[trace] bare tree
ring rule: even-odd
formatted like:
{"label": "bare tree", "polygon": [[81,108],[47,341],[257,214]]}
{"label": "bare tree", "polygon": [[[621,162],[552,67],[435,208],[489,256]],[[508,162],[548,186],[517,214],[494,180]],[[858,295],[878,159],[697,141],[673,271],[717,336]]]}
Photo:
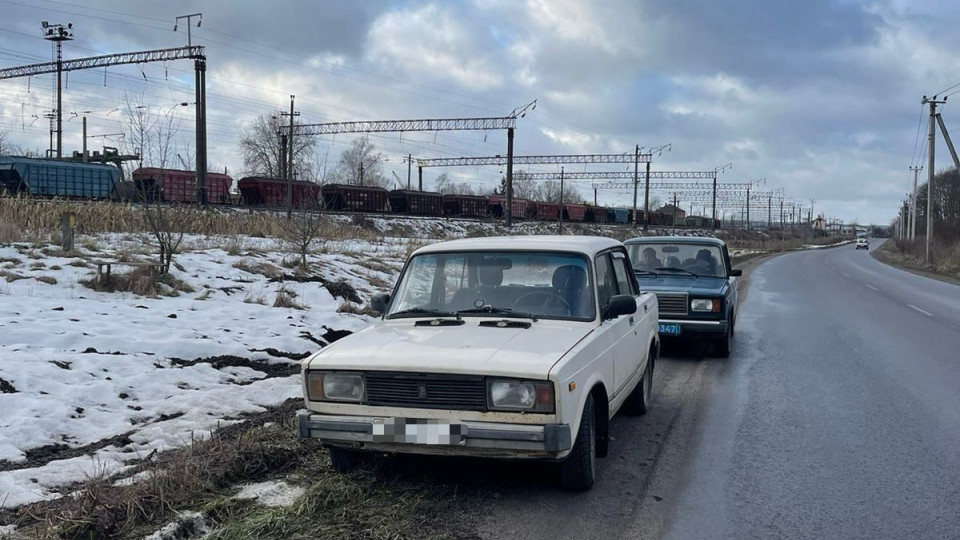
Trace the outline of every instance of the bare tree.
{"label": "bare tree", "polygon": [[377,152],[375,147],[366,136],[353,140],[351,146],[341,154],[338,164],[331,177],[335,182],[344,184],[382,187],[388,187],[390,183],[382,168],[382,163],[385,159],[384,154]]}
{"label": "bare tree", "polygon": [[[561,200],[561,185],[560,181],[548,180],[543,182],[540,186],[537,186],[535,198],[540,201],[551,203],[559,203]],[[575,186],[565,183],[562,190],[562,199],[564,203],[578,203],[582,202],[582,197],[579,191]]]}
{"label": "bare tree", "polygon": [[[246,174],[271,178],[280,178],[282,169],[281,134],[289,134],[289,123],[285,122],[279,112],[271,115],[260,114],[254,121],[252,125],[241,133],[240,147]],[[316,141],[315,137],[298,136],[294,133],[294,176],[299,179],[311,179],[315,174],[314,153],[316,149]]]}
{"label": "bare tree", "polygon": [[12,155],[17,153],[17,148],[10,142],[9,131],[5,130],[0,130],[0,155]]}
{"label": "bare tree", "polygon": [[291,215],[290,219],[280,221],[284,240],[294,248],[300,257],[300,269],[305,272],[309,270],[307,255],[315,242],[321,235],[323,228],[323,217],[320,213],[309,211],[307,207],[302,207]]}
{"label": "bare tree", "polygon": [[[124,138],[127,145],[132,146],[128,150],[139,152],[141,158],[138,165],[163,169],[175,166],[174,159],[182,159],[176,149],[176,138],[180,128],[180,120],[175,117],[172,108],[164,114],[157,114],[143,104],[142,97],[137,100],[132,100],[127,96],[123,122],[128,136]],[[145,225],[159,252],[160,263],[166,272],[169,268],[181,244],[194,210],[188,206],[171,202],[163,203],[160,194],[164,181],[161,176],[159,185],[139,185],[135,191],[141,204]],[[149,239],[144,243],[151,243]]]}

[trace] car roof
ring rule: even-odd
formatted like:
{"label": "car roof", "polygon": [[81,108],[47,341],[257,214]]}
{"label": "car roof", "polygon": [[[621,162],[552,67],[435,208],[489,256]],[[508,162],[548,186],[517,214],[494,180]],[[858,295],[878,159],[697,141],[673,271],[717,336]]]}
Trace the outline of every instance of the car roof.
{"label": "car roof", "polygon": [[416,250],[414,254],[457,251],[514,250],[575,252],[592,256],[600,252],[613,247],[622,246],[621,242],[610,238],[594,236],[523,235],[525,236],[505,236],[462,239],[435,243]]}
{"label": "car roof", "polygon": [[647,237],[637,237],[626,240],[624,244],[670,243],[679,244],[704,245],[709,245],[721,247],[726,244],[718,238],[710,237],[682,236],[651,236]]}

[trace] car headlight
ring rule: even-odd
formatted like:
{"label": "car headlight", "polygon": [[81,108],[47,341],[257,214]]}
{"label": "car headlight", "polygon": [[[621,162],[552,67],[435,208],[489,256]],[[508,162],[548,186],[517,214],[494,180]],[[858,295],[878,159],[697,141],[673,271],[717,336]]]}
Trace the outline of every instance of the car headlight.
{"label": "car headlight", "polygon": [[309,401],[328,401],[361,402],[364,396],[364,380],[362,374],[356,373],[321,372],[307,372],[307,388]]}
{"label": "car headlight", "polygon": [[692,299],[690,305],[691,311],[700,312],[720,312],[721,304],[720,299]]}
{"label": "car headlight", "polygon": [[552,382],[546,381],[530,381],[493,379],[488,381],[488,408],[496,410],[502,410],[544,413],[552,413],[555,409],[554,390]]}

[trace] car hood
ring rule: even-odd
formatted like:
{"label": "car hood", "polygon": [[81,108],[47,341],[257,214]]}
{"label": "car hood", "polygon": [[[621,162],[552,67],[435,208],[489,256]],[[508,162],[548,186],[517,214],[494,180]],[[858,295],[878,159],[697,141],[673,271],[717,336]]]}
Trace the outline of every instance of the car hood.
{"label": "car hood", "polygon": [[695,277],[687,275],[654,275],[637,274],[637,281],[641,291],[660,292],[686,293],[692,295],[702,294],[704,295],[723,293],[728,282],[727,278],[713,277]]}
{"label": "car hood", "polygon": [[309,369],[373,370],[492,375],[513,377],[546,378],[552,366],[568,351],[594,329],[592,324],[542,320],[532,323],[530,328],[478,327],[481,318],[465,318],[465,324],[458,326],[415,326],[415,319],[384,321],[338,341],[318,352],[307,360]]}

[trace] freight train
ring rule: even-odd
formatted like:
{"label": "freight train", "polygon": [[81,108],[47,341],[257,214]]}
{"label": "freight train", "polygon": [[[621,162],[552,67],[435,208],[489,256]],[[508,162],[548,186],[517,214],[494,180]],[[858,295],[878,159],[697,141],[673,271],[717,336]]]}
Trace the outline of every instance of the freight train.
{"label": "freight train", "polygon": [[[386,189],[377,187],[336,184],[319,185],[310,182],[246,176],[236,182],[236,191],[231,190],[235,181],[226,174],[207,172],[207,204],[269,209],[286,208],[288,195],[291,206],[296,209],[425,216],[503,219],[507,200],[501,195],[482,196]],[[0,193],[52,198],[189,203],[197,203],[196,171],[155,168],[139,168],[133,171],[129,181],[124,181],[121,169],[116,165],[24,157],[0,156]],[[557,221],[562,214],[563,221],[624,224],[632,222],[633,210],[577,203],[552,203],[513,198],[511,216],[516,219],[538,221]],[[650,223],[656,225],[669,224],[672,216],[651,212]]]}

